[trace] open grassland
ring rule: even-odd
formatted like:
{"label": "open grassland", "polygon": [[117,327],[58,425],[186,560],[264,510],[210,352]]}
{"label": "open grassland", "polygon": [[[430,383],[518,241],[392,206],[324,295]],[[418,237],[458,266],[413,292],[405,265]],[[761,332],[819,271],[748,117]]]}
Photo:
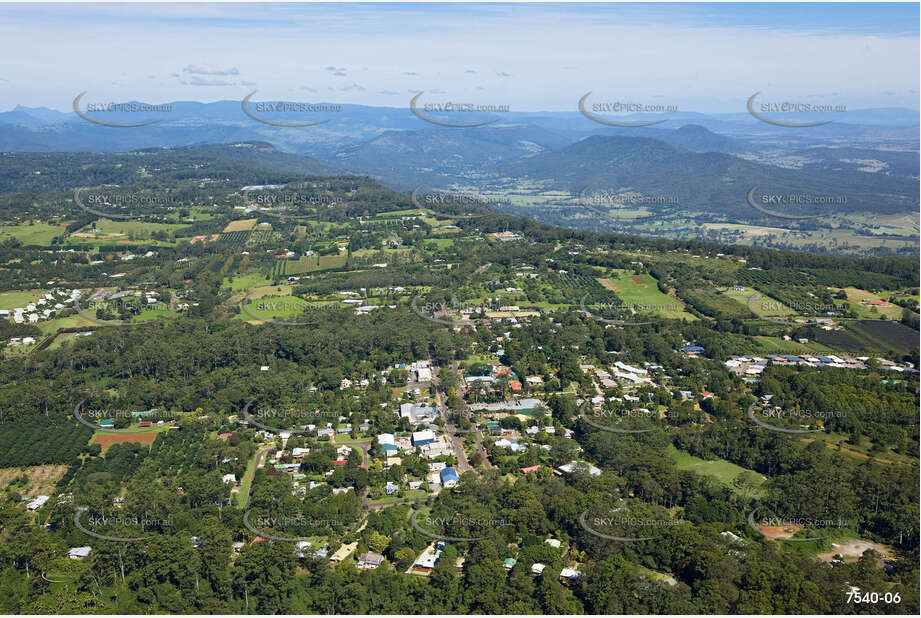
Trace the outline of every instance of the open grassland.
{"label": "open grassland", "polygon": [[650,274],[634,275],[626,270],[614,270],[609,277],[599,279],[599,283],[616,293],[619,298],[627,305],[635,307],[639,312],[648,311],[672,319],[685,319],[692,320],[697,319],[684,310],[684,304],[678,299],[663,293],[658,289],[657,280]]}
{"label": "open grassland", "polygon": [[5,224],[0,227],[0,241],[8,237],[15,238],[25,245],[50,245],[53,239],[66,233],[65,227],[61,226],[44,223],[25,224],[15,225]]}
{"label": "open grassland", "polygon": [[749,308],[749,301],[753,295],[759,294],[757,300],[750,305],[756,310],[754,315],[771,317],[788,316],[796,316],[796,311],[784,305],[779,301],[760,292],[753,288],[747,288],[743,291],[738,291],[731,289],[724,292],[723,296],[734,299]]}
{"label": "open grassland", "polygon": [[[752,471],[722,459],[710,460],[705,460],[670,446],[669,453],[673,458],[680,470],[692,470],[703,475],[711,476],[734,491],[740,491],[733,485],[733,481],[740,473]],[[759,474],[753,472],[759,486],[765,482],[766,478]]]}
{"label": "open grassland", "polygon": [[30,303],[32,303],[42,297],[42,290],[26,290],[22,291],[14,291],[0,292],[0,309],[6,309],[11,311],[16,308],[23,308]]}

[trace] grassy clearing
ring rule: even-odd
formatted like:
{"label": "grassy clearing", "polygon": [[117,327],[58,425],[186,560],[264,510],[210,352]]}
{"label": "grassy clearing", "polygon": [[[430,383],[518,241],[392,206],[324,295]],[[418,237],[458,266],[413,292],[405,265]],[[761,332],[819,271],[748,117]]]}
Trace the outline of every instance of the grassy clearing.
{"label": "grassy clearing", "polygon": [[895,305],[871,307],[861,301],[868,300],[871,302],[884,301],[889,295],[881,296],[868,291],[853,287],[843,288],[847,296],[848,305],[857,313],[860,318],[871,319],[879,319],[881,315],[889,319],[900,320],[902,313],[902,307]]}
{"label": "grassy clearing", "polygon": [[[637,307],[637,311],[643,311],[642,307],[649,307],[649,311],[670,319],[682,319],[693,320],[697,318],[684,310],[684,305],[679,299],[665,294],[659,290],[657,280],[650,274],[634,275],[630,271],[621,270],[615,270],[610,277],[599,279],[600,283],[615,292],[625,304]],[[643,283],[636,281],[634,277],[638,277]]]}
{"label": "grassy clearing", "polygon": [[[735,492],[739,491],[731,482],[742,472],[752,472],[747,469],[722,459],[710,460],[705,460],[670,446],[669,453],[673,458],[680,470],[692,470],[702,475],[711,476]],[[757,485],[761,485],[767,480],[762,475],[755,473],[758,478]]]}
{"label": "grassy clearing", "polygon": [[16,291],[0,292],[0,309],[6,309],[11,311],[16,308],[23,308],[30,303],[34,302],[42,297],[42,290],[25,290],[23,291]]}
{"label": "grassy clearing", "polygon": [[759,316],[777,317],[778,316],[796,316],[796,311],[784,305],[779,301],[753,288],[747,288],[743,291],[738,291],[730,289],[724,292],[723,296],[730,298],[744,304],[748,309],[751,297],[756,294],[760,294],[756,301],[752,303],[752,307],[756,310],[755,314]]}
{"label": "grassy clearing", "polygon": [[0,241],[5,237],[14,237],[25,245],[49,245],[54,238],[66,234],[65,227],[44,223],[29,224],[11,225],[7,224],[2,226],[0,230]]}

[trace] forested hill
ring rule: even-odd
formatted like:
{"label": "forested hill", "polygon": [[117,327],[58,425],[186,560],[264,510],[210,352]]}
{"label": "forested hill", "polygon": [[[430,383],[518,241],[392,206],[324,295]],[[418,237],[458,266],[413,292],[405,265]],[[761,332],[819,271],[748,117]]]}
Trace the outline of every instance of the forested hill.
{"label": "forested hill", "polygon": [[158,175],[165,186],[169,183],[194,178],[217,182],[233,178],[235,183],[254,184],[271,184],[292,182],[307,176],[331,176],[348,174],[343,168],[305,156],[283,153],[267,142],[242,142],[227,144],[213,144],[176,148],[154,148],[121,153],[3,153],[0,157],[0,192],[39,192],[68,190],[83,186],[142,183]]}
{"label": "forested hill", "polygon": [[590,184],[597,190],[620,190],[628,188],[646,195],[675,198],[682,208],[729,215],[746,215],[745,196],[756,184],[765,193],[846,197],[846,204],[835,204],[835,211],[890,213],[917,210],[920,201],[917,181],[907,177],[849,173],[824,169],[795,170],[753,162],[724,153],[687,151],[658,140],[643,137],[593,136],[566,147],[505,163],[500,166],[501,175],[541,182],[572,192],[578,192]]}

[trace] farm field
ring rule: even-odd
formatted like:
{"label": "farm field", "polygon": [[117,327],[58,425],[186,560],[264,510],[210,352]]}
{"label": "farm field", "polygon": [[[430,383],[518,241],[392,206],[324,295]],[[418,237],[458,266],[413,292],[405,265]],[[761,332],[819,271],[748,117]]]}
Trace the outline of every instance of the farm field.
{"label": "farm field", "polygon": [[149,431],[144,431],[125,433],[111,433],[96,431],[90,443],[99,444],[102,448],[103,453],[110,447],[116,444],[131,443],[137,443],[148,446],[154,442],[157,435],[163,431],[169,430],[167,423],[162,428],[153,428]]}
{"label": "farm field", "polygon": [[871,350],[876,350],[886,355],[894,352],[902,354],[910,353],[917,343],[918,337],[917,332],[897,322],[881,320],[861,320],[848,322],[846,330],[840,331],[821,331],[817,334],[817,338],[820,343],[850,351]]}
{"label": "farm field", "polygon": [[259,219],[242,219],[229,222],[221,232],[225,234],[233,232],[240,232],[251,231],[255,226],[258,220]]}
{"label": "farm field", "polygon": [[864,290],[853,287],[842,288],[847,295],[848,304],[860,317],[868,319],[878,319],[881,315],[889,319],[898,320],[902,314],[902,307],[892,304],[884,306],[871,307],[862,303],[865,298],[871,301],[884,301],[885,297]]}
{"label": "farm field", "polygon": [[[738,491],[731,482],[741,473],[752,471],[722,459],[712,460],[705,460],[692,455],[685,451],[678,450],[673,446],[669,446],[669,452],[680,470],[692,470],[700,474],[713,477],[734,491]],[[759,480],[757,484],[761,485],[766,479],[759,474],[755,473]]]}
{"label": "farm field", "polygon": [[66,233],[66,227],[42,223],[16,225],[4,224],[0,230],[0,242],[5,237],[14,237],[25,245],[49,245],[53,239]]}
{"label": "farm field", "polygon": [[599,279],[600,283],[615,293],[625,304],[635,306],[641,311],[641,307],[648,306],[655,313],[671,319],[684,319],[693,320],[697,318],[684,310],[684,305],[679,299],[662,293],[658,288],[656,279],[650,274],[632,275],[628,271],[614,270],[612,276]]}
{"label": "farm field", "polygon": [[307,256],[303,256],[296,260],[279,260],[276,264],[274,271],[276,276],[287,276],[339,268],[344,267],[348,258],[344,251],[337,255],[331,255],[319,256],[315,255]]}

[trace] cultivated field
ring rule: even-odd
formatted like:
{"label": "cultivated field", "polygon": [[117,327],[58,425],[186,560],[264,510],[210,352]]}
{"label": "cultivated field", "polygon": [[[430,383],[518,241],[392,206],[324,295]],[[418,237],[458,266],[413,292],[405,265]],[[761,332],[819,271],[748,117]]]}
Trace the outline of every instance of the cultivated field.
{"label": "cultivated field", "polygon": [[226,225],[222,232],[223,233],[246,231],[251,231],[255,226],[258,220],[259,219],[244,219],[232,221]]}

